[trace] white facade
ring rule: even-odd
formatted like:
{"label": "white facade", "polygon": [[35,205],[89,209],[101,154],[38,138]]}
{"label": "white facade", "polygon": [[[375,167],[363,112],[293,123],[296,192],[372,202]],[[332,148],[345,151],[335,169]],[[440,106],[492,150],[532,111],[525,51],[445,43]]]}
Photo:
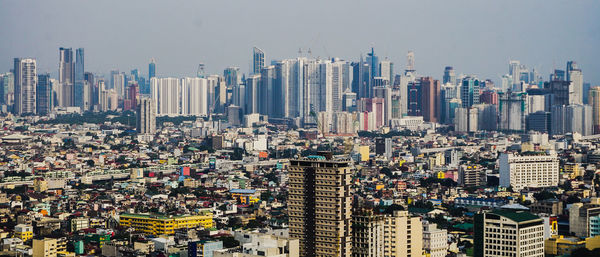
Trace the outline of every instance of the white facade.
{"label": "white facade", "polygon": [[181,110],[180,99],[182,89],[181,80],[177,78],[155,78],[155,77],[151,79],[151,95],[152,99],[156,102],[157,112],[157,116],[177,116],[181,114]]}
{"label": "white facade", "polygon": [[203,78],[183,78],[182,89],[181,101],[182,111],[182,115],[197,116],[207,116],[209,112],[208,111],[208,81]]}
{"label": "white facade", "polygon": [[504,257],[508,256],[525,257],[544,257],[544,234],[543,221],[540,219],[512,220],[520,214],[515,214],[513,218],[500,214],[492,213],[486,213],[483,222],[483,252],[483,256],[490,257]]}
{"label": "white facade", "polygon": [[503,154],[499,157],[500,171],[500,186],[505,187],[512,186],[514,190],[520,190],[526,187],[538,188],[547,187],[558,186],[559,178],[559,158],[555,155],[529,155],[519,156],[512,154]]}
{"label": "white facade", "polygon": [[14,74],[15,72],[14,81],[15,85],[14,90],[14,94],[15,104],[14,108],[16,114],[32,113],[36,113],[36,94],[37,76],[36,59],[22,59],[16,58],[14,61]]}
{"label": "white facade", "polygon": [[447,253],[448,245],[447,231],[437,228],[436,224],[423,223],[423,249],[430,253],[430,257],[445,257]]}

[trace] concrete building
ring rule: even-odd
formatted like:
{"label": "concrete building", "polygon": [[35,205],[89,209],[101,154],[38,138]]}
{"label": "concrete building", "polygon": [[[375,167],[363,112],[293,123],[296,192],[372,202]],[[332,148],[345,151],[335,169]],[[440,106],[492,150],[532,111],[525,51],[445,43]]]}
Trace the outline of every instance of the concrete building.
{"label": "concrete building", "polygon": [[25,242],[26,241],[33,238],[33,227],[30,225],[23,224],[19,224],[14,227],[14,237],[18,238]]}
{"label": "concrete building", "polygon": [[447,230],[437,228],[437,224],[431,224],[424,222],[423,225],[423,249],[428,253],[430,257],[445,257],[447,253],[448,245]]}
{"label": "concrete building", "polygon": [[579,203],[573,203],[569,209],[569,232],[579,237],[589,237],[591,234],[591,224],[597,222],[593,218],[600,215],[600,204],[586,203],[587,204]]}
{"label": "concrete building", "polygon": [[524,211],[508,210],[499,210],[476,214],[474,222],[474,256],[488,256],[493,257],[508,256],[531,257],[544,257],[544,237],[543,220],[537,216]]}
{"label": "concrete building", "polygon": [[156,103],[156,116],[177,116],[181,114],[181,110],[180,99],[182,88],[181,79],[175,78],[153,78],[150,80],[151,88],[151,97]]}
{"label": "concrete building", "polygon": [[141,98],[138,104],[136,114],[136,129],[139,134],[152,134],[156,133],[156,105],[154,99],[145,98]]}
{"label": "concrete building", "polygon": [[236,249],[226,249],[214,251],[213,257],[257,257],[261,256],[282,257],[299,257],[299,239],[290,239],[286,232],[282,230],[258,230],[256,231],[236,231],[234,237],[240,244],[240,248]]}
{"label": "concrete building", "polygon": [[58,247],[58,240],[53,238],[45,238],[43,239],[34,239],[32,249],[33,247],[33,257],[57,257]]}
{"label": "concrete building", "polygon": [[592,109],[592,119],[593,133],[596,134],[600,133],[600,87],[596,86],[597,87],[592,87],[589,91],[589,93],[588,102]]}
{"label": "concrete building", "polygon": [[223,242],[221,241],[212,241],[200,240],[202,241],[198,241],[188,242],[188,247],[187,256],[190,257],[211,257],[215,256],[213,252],[223,249]]}
{"label": "concrete building", "polygon": [[559,178],[559,158],[555,155],[538,154],[526,155],[516,155],[511,153],[507,154],[503,153],[499,158],[500,171],[500,186],[505,187],[512,186],[513,190],[520,190],[526,187],[537,188],[558,186]]}
{"label": "concrete building", "polygon": [[384,215],[375,214],[372,209],[357,209],[352,216],[352,257],[371,257],[384,256],[385,243],[384,232],[385,222],[386,220]]}
{"label": "concrete building", "polygon": [[407,211],[394,211],[394,214],[385,216],[384,237],[384,256],[397,257],[418,257],[422,256],[423,244],[423,228],[420,217],[416,216],[410,216]]}
{"label": "concrete building", "polygon": [[14,58],[14,113],[18,115],[27,113],[36,114],[36,98],[37,72],[36,59],[28,59]]}
{"label": "concrete building", "polygon": [[289,188],[288,203],[290,238],[299,240],[300,256],[322,256],[326,257],[343,256],[351,256],[351,199],[350,188],[352,169],[348,161],[336,161],[324,156],[311,156],[306,158],[290,160],[289,171]]}

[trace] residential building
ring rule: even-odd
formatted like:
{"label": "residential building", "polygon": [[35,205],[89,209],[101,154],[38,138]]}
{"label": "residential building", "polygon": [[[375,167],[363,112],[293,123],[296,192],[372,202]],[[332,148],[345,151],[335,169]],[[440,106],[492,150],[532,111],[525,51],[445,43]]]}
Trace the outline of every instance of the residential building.
{"label": "residential building", "polygon": [[500,174],[500,186],[505,187],[512,186],[513,190],[520,190],[527,187],[536,188],[558,186],[559,178],[559,158],[555,155],[538,154],[519,155],[508,153],[509,154],[504,153],[499,156]]}
{"label": "residential building", "polygon": [[447,254],[448,245],[448,241],[447,230],[437,228],[437,224],[431,224],[423,221],[423,249],[428,253],[430,257],[445,257]]}

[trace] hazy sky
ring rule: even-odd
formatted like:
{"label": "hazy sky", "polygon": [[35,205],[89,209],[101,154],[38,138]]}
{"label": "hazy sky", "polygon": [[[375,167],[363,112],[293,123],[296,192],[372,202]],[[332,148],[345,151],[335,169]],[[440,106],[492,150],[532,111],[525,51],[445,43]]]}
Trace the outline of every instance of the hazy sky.
{"label": "hazy sky", "polygon": [[481,78],[491,78],[498,83],[500,74],[508,73],[508,59],[515,59],[528,66],[537,68],[546,79],[554,67],[564,69],[567,60],[575,60],[583,70],[585,81],[600,86],[600,1],[594,0],[488,0],[419,0],[411,1],[305,0],[301,1],[283,0],[117,0],[38,0],[0,0],[0,72],[9,71],[14,57],[33,57],[38,60],[39,72],[58,73],[58,47],[85,47],[86,70],[103,74],[114,68],[125,72],[138,67],[142,73],[147,74],[147,63],[151,57],[157,59],[157,76],[194,76],[199,62],[205,63],[207,73],[220,73],[226,66],[239,66],[244,73],[248,73],[252,47],[257,46],[265,50],[267,60],[297,57],[299,48],[311,48],[314,57],[339,57],[346,60],[356,60],[361,52],[366,53],[372,45],[380,58],[389,57],[395,64],[396,71],[403,70],[406,64],[406,54],[410,49],[415,52],[416,68],[419,73],[441,79],[444,66],[453,65],[458,73],[474,74]]}

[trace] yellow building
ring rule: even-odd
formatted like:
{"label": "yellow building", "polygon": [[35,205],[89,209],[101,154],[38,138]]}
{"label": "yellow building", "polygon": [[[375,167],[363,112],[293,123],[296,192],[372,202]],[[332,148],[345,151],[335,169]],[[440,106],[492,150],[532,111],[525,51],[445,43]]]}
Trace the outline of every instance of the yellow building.
{"label": "yellow building", "polygon": [[41,178],[36,178],[38,179],[35,179],[33,184],[35,193],[36,192],[44,192],[48,190],[48,182],[45,180]]}
{"label": "yellow building", "polygon": [[596,236],[594,237],[589,237],[585,239],[585,245],[588,250],[592,250],[598,248],[600,248],[600,236]]}
{"label": "yellow building", "polygon": [[553,235],[552,237],[545,240],[544,249],[545,255],[553,255],[555,256],[568,255],[574,250],[585,246],[586,242],[575,237],[566,237],[557,235]]}
{"label": "yellow building", "polygon": [[24,224],[18,224],[20,225],[16,225],[14,229],[14,237],[18,238],[24,241],[27,241],[33,238],[33,230],[32,226]]}
{"label": "yellow building", "polygon": [[256,194],[256,190],[250,189],[231,189],[230,192],[233,198],[237,200],[242,204],[252,204],[257,202],[260,200],[257,196]]}
{"label": "yellow building", "polygon": [[207,211],[202,213],[199,215],[165,216],[142,214],[135,214],[125,213],[120,215],[120,224],[125,227],[131,227],[140,232],[147,234],[159,235],[162,234],[174,234],[177,229],[202,227],[207,228],[213,228],[213,214]]}
{"label": "yellow building", "polygon": [[581,174],[581,169],[577,163],[567,163],[569,164],[565,164],[563,168],[565,173],[569,174],[570,178],[570,179],[574,179],[579,176],[581,176],[584,174]]}
{"label": "yellow building", "polygon": [[359,148],[359,152],[361,161],[369,161],[369,159],[370,151],[369,146],[360,146]]}

